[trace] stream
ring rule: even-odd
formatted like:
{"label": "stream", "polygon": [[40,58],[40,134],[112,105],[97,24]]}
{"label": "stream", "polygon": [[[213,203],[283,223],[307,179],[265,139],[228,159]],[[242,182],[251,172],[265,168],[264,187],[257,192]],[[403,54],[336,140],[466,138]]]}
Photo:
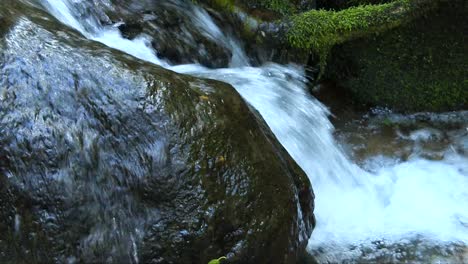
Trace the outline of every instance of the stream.
{"label": "stream", "polygon": [[378,261],[395,262],[414,261],[424,263],[459,263],[468,260],[468,112],[437,114],[428,113],[418,117],[398,115],[384,111],[364,114],[358,118],[346,121],[336,129],[330,120],[330,110],[308,92],[304,69],[296,65],[281,65],[273,63],[265,63],[260,67],[251,66],[240,41],[225,33],[205,10],[193,5],[182,11],[189,15],[194,25],[202,34],[230,50],[232,57],[228,68],[210,69],[198,64],[175,65],[157,56],[147,36],[142,35],[132,40],[123,38],[117,26],[104,26],[91,13],[84,17],[75,6],[81,1],[63,0],[39,0],[46,10],[64,24],[80,32],[84,37],[179,73],[219,80],[231,84],[251,106],[258,111],[280,142],[309,177],[315,192],[317,225],[309,241],[308,252],[321,263]]}

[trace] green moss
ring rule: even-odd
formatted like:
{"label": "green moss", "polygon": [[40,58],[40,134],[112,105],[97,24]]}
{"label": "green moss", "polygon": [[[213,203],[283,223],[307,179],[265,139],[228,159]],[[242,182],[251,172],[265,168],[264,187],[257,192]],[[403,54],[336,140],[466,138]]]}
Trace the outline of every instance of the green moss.
{"label": "green moss", "polygon": [[412,22],[400,27],[381,34],[376,34],[334,47],[327,71],[327,77],[338,81],[343,86],[352,92],[357,102],[373,105],[386,106],[403,111],[442,111],[462,109],[468,107],[468,82],[467,78],[468,60],[468,48],[466,44],[466,36],[462,26],[468,12],[465,4],[461,1],[443,2],[439,8]]}
{"label": "green moss", "polygon": [[394,2],[375,5],[364,5],[350,8],[340,11],[314,10],[297,15],[292,18],[292,25],[287,37],[290,44],[295,48],[308,49],[319,56],[322,76],[329,53],[332,47],[338,44],[354,39],[375,33],[380,33],[399,26],[435,7],[439,1],[419,0],[395,0]]}

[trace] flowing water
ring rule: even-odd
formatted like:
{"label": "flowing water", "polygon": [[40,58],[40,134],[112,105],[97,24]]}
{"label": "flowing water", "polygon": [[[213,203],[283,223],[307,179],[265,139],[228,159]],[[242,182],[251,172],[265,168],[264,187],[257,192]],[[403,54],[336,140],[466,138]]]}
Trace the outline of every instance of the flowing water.
{"label": "flowing water", "polygon": [[[141,59],[181,73],[221,80],[231,84],[263,117],[278,139],[311,179],[316,196],[316,208],[317,226],[309,242],[308,250],[321,262],[380,260],[393,261],[415,260],[430,261],[461,261],[468,242],[468,133],[466,121],[453,139],[443,147],[443,157],[437,160],[428,159],[416,151],[406,159],[388,159],[378,155],[369,157],[359,166],[351,161],[340,146],[354,145],[348,142],[337,143],[327,108],[307,92],[304,71],[298,66],[268,63],[261,67],[252,67],[237,40],[225,34],[203,9],[193,6],[184,12],[190,16],[194,25],[205,35],[230,50],[232,54],[230,68],[210,69],[196,64],[182,65],[173,65],[157,57],[155,52],[150,46],[148,37],[140,36],[133,40],[123,38],[116,26],[102,26],[98,19],[91,15],[83,17],[79,15],[75,5],[81,1],[61,0],[42,0],[41,5],[63,23],[77,30],[85,37],[122,51]],[[428,129],[411,131],[405,139],[414,142],[434,140]],[[387,138],[388,142],[396,138]],[[385,145],[385,140],[379,143]]]}

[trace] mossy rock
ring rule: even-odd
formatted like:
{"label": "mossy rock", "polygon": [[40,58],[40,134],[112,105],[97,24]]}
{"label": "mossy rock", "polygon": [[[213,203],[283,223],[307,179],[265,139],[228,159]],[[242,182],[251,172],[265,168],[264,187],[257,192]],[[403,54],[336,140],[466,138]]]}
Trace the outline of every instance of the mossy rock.
{"label": "mossy rock", "polygon": [[317,0],[317,9],[338,10],[340,10],[355,6],[366,5],[373,5],[387,3],[391,2],[393,0]]}
{"label": "mossy rock", "polygon": [[301,49],[308,50],[319,59],[316,61],[320,68],[319,80],[323,76],[329,56],[331,50],[334,46],[374,34],[382,33],[405,24],[419,17],[436,8],[442,0],[395,0],[388,3],[372,5],[362,5],[345,9],[340,11],[326,10],[313,10],[296,15],[291,18],[290,28],[287,33],[287,40],[292,47]]}
{"label": "mossy rock", "polygon": [[405,25],[380,34],[376,34],[339,45],[333,49],[331,59],[328,63],[327,74],[328,78],[336,81],[347,89],[352,92],[356,101],[371,105],[385,106],[402,111],[441,111],[467,109],[468,103],[468,53],[466,20],[467,14],[467,4],[462,1],[447,2],[443,1],[440,7],[416,20]]}
{"label": "mossy rock", "polygon": [[43,11],[16,0],[1,0],[0,16],[11,17],[10,26],[0,39],[0,263],[206,263],[220,256],[227,256],[230,263],[294,263],[306,246],[314,225],[313,208],[313,193],[308,178],[278,142],[264,122],[254,114],[233,87],[221,82],[178,74],[85,39],[77,32],[67,28]]}

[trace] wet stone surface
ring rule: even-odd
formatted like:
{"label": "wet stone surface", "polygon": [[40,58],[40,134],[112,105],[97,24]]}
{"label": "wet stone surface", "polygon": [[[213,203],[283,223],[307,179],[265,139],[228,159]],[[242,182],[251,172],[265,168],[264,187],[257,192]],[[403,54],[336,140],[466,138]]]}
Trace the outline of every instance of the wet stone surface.
{"label": "wet stone surface", "polygon": [[262,121],[256,118],[233,88],[223,83],[179,75],[92,43],[61,26],[41,11],[5,0],[0,5],[0,15],[8,8],[17,13],[12,25],[0,39],[0,263],[98,262],[103,263],[205,263],[224,254],[234,263],[255,263],[260,260],[272,263],[293,263],[305,247],[314,225],[313,211],[313,193],[308,179],[271,134]]}
{"label": "wet stone surface", "polygon": [[468,156],[468,112],[464,111],[435,114],[431,113],[420,113],[409,115],[400,115],[385,109],[376,108],[358,118],[346,121],[340,120],[337,124],[337,138],[347,149],[348,154],[359,164],[365,167],[367,162],[378,157],[383,157],[396,162],[402,162],[416,158],[438,161],[453,153],[463,156]]}
{"label": "wet stone surface", "polygon": [[151,39],[151,44],[159,57],[165,59],[174,64],[198,63],[211,68],[227,67],[231,59],[232,53],[230,49],[229,43],[224,42],[220,34],[214,36],[205,28],[210,26],[202,23],[203,21],[198,20],[194,14],[202,11],[195,11],[193,6],[179,1],[128,1],[124,3],[117,1],[114,10],[106,10],[113,23],[118,22],[120,31],[125,38],[133,39],[142,36],[149,36]]}

